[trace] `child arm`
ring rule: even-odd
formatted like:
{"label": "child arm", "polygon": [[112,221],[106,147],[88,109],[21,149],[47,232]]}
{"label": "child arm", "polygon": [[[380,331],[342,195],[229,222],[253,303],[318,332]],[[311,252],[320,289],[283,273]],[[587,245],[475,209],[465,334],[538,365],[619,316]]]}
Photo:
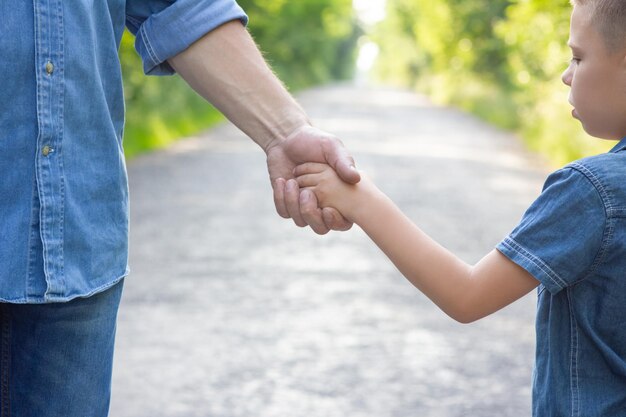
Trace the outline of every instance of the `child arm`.
{"label": "child arm", "polygon": [[486,316],[506,306],[534,289],[539,283],[533,276],[495,249],[473,266],[467,264],[432,239],[403,214],[398,207],[367,178],[355,185],[347,184],[340,180],[331,168],[322,164],[304,164],[296,168],[296,174],[300,187],[306,187],[314,191],[321,205],[335,208],[352,221],[358,224],[390,259],[404,276],[447,314],[459,322],[468,323]]}

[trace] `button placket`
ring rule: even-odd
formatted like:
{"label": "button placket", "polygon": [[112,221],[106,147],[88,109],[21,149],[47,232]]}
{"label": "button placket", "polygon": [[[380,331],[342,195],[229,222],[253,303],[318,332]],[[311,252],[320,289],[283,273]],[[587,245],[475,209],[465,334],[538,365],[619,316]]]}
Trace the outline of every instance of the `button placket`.
{"label": "button placket", "polygon": [[36,35],[35,58],[39,64],[37,70],[37,111],[39,131],[38,144],[38,157],[36,161],[36,177],[40,210],[40,234],[43,247],[43,264],[46,276],[47,289],[44,297],[48,299],[63,294],[64,288],[64,216],[65,206],[63,162],[61,158],[52,158],[54,154],[61,152],[63,133],[64,78],[63,76],[64,56],[63,0],[34,0],[35,10],[35,31]]}

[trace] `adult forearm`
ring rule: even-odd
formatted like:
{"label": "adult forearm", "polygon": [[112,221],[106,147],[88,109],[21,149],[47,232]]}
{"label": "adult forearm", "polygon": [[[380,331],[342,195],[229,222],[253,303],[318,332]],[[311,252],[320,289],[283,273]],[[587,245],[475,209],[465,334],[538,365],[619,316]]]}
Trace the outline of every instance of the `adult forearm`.
{"label": "adult forearm", "polygon": [[239,21],[233,21],[223,25],[209,33],[181,53],[169,60],[170,64],[191,87],[217,108],[230,120],[265,150],[272,144],[285,138],[309,122],[305,113],[270,69],[247,30]]}

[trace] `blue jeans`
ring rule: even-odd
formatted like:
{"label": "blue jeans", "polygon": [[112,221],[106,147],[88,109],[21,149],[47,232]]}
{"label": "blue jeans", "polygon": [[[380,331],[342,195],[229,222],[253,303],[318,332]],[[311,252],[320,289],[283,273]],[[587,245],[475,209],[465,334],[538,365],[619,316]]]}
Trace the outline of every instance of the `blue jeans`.
{"label": "blue jeans", "polygon": [[87,298],[80,298],[64,303],[38,304],[0,304],[0,417],[106,417],[109,409],[113,353],[117,313],[123,286],[122,281],[106,291]]}

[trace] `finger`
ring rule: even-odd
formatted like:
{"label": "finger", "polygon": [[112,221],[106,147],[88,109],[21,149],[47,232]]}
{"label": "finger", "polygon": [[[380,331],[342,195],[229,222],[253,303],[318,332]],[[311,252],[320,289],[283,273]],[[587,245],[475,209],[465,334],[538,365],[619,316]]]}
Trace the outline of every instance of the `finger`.
{"label": "finger", "polygon": [[324,221],[322,215],[322,210],[318,206],[317,200],[313,192],[305,189],[300,192],[300,211],[305,222],[308,223],[312,230],[319,235],[323,235],[329,232],[329,230]]}
{"label": "finger", "polygon": [[338,139],[333,141],[328,142],[324,150],[326,161],[337,173],[341,179],[348,183],[355,184],[360,181],[360,175],[355,166],[355,162],[341,142]]}
{"label": "finger", "polygon": [[303,219],[300,212],[299,199],[300,193],[299,188],[297,182],[293,179],[291,179],[286,182],[284,194],[284,199],[288,213],[288,217],[292,218],[294,222],[297,226],[302,227],[306,226],[307,224]]}
{"label": "finger", "polygon": [[289,213],[285,201],[285,192],[284,194],[285,186],[286,181],[282,178],[278,178],[273,184],[273,195],[275,207],[277,212],[281,217],[285,218],[289,218]]}
{"label": "finger", "polygon": [[296,177],[296,180],[300,188],[308,187],[312,187],[320,183],[322,176],[319,174],[306,174]]}
{"label": "finger", "polygon": [[295,167],[293,171],[294,176],[298,176],[301,175],[318,173],[322,172],[327,168],[327,164],[308,162],[309,163],[304,163]]}
{"label": "finger", "polygon": [[327,207],[322,209],[322,215],[325,226],[331,230],[340,231],[347,231],[352,227],[353,223],[344,218],[337,210],[331,207]]}

